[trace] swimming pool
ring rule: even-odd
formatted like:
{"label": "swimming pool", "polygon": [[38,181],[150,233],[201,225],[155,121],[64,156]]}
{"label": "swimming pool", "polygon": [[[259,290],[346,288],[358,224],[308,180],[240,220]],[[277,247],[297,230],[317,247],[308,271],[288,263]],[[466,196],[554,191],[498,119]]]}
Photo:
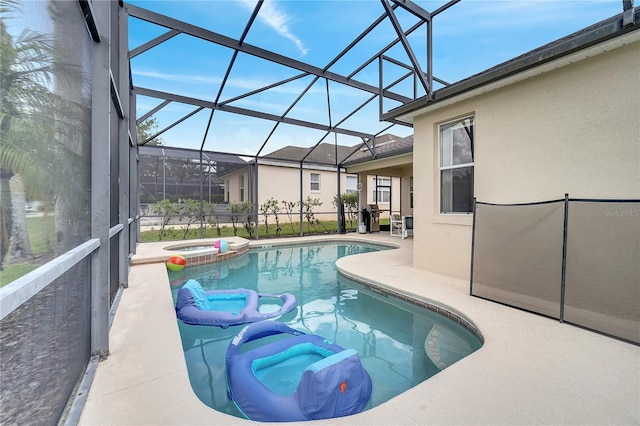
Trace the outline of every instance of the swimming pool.
{"label": "swimming pool", "polygon": [[[366,410],[379,405],[422,382],[458,360],[478,349],[482,344],[477,337],[454,321],[408,302],[382,294],[345,278],[337,273],[334,261],[343,256],[387,249],[381,246],[344,242],[307,245],[280,246],[264,249],[250,250],[246,255],[228,261],[186,268],[187,274],[180,279],[197,279],[205,289],[229,289],[243,287],[262,292],[295,294],[299,307],[278,319],[294,329],[321,335],[345,348],[356,349],[373,382],[373,394]],[[178,321],[190,380],[195,393],[202,402],[214,409],[238,417],[243,417],[227,396],[224,362],[225,352],[230,341],[243,326],[224,328],[186,325]],[[179,286],[173,284],[172,289],[175,300]]]}

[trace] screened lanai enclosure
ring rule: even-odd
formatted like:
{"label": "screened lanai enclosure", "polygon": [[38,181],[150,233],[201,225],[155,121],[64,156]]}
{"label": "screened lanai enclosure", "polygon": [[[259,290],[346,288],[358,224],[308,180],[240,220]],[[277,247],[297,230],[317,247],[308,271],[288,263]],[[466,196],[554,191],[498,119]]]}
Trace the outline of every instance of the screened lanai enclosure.
{"label": "screened lanai enclosure", "polygon": [[[258,158],[225,153],[156,146],[139,146],[138,162],[140,182],[140,221],[143,241],[150,239],[180,239],[235,235],[251,238],[265,238],[277,236],[320,233],[355,232],[359,223],[362,232],[372,232],[370,206],[375,206],[378,221],[383,220],[382,231],[390,231],[388,222],[391,215],[399,215],[402,207],[402,197],[410,198],[407,175],[411,172],[378,168],[377,172],[394,172],[397,176],[362,173],[347,173],[346,166],[336,166],[334,157],[341,159],[350,158],[346,165],[356,165],[371,158],[367,148],[336,146],[324,142],[313,149],[288,147]],[[395,145],[392,152],[381,142],[380,157],[410,151],[412,138],[390,139],[391,135],[385,135],[386,142]],[[342,204],[338,204],[338,193]]]}
{"label": "screened lanai enclosure", "polygon": [[[128,284],[129,260],[139,240],[142,223],[154,204],[191,200],[218,205],[252,202],[251,215],[257,219],[260,187],[277,180],[276,191],[293,188],[284,199],[295,202],[319,192],[330,198],[358,190],[358,181],[346,173],[343,163],[356,156],[376,156],[376,138],[389,133],[403,139],[413,133],[408,123],[380,122],[380,113],[432,92],[434,85],[446,84],[431,75],[431,20],[458,1],[442,2],[429,12],[411,1],[386,1],[366,3],[367,12],[356,22],[349,16],[364,4],[344,2],[291,2],[289,6],[304,7],[312,26],[329,19],[343,19],[344,34],[325,34],[318,49],[305,46],[281,28],[276,30],[288,43],[264,36],[277,14],[271,2],[234,2],[19,1],[1,0],[0,31],[2,38],[1,194],[2,284],[1,295],[0,424],[76,424],[88,389],[86,380],[109,353],[109,328],[123,290]],[[272,176],[260,169],[263,163],[275,167],[286,166],[294,175]],[[323,206],[336,219],[340,208],[328,202]]]}
{"label": "screened lanai enclosure", "polygon": [[174,201],[185,199],[201,199],[201,194],[206,202],[213,203],[224,201],[224,180],[220,177],[237,170],[246,168],[247,162],[241,158],[233,155],[158,147],[140,147],[139,154],[139,170],[141,194],[140,195],[141,211],[148,210],[149,206],[166,199]]}
{"label": "screened lanai enclosure", "polygon": [[[413,126],[387,114],[417,99],[437,100],[475,88],[467,78],[513,56],[490,56],[466,25],[471,22],[491,22],[492,9],[479,7],[485,2],[385,0],[357,1],[184,1],[0,0],[0,62],[2,98],[0,121],[0,345],[0,424],[77,424],[97,363],[109,356],[109,330],[122,293],[128,286],[130,263],[144,230],[161,228],[168,217],[178,227],[188,224],[202,236],[205,230],[241,220],[252,230],[251,239],[275,234],[274,202],[280,208],[281,229],[290,225],[294,235],[308,232],[303,223],[331,221],[321,232],[344,232],[355,201],[358,216],[365,206],[376,205],[388,215],[413,212]],[[535,48],[581,28],[582,23],[564,22],[557,32],[536,31],[527,48]],[[522,16],[514,10],[508,22],[517,30]],[[623,0],[624,10],[633,14],[633,1]],[[474,54],[484,57],[474,66],[468,58]],[[268,216],[271,229],[258,229]]]}
{"label": "screened lanai enclosure", "polygon": [[[163,234],[164,225],[184,228],[186,222],[200,227],[200,237],[208,223],[244,221],[250,237],[261,238],[260,228],[254,225],[266,223],[261,235],[269,234],[268,219],[280,230],[278,213],[288,218],[293,232],[303,234],[312,228],[325,232],[345,232],[363,221],[359,206],[377,206],[386,218],[401,211],[402,176],[374,172],[348,175],[345,164],[377,158],[380,145],[412,135],[410,123],[379,120],[382,112],[428,94],[447,83],[432,76],[430,49],[432,38],[429,21],[458,1],[443,3],[431,13],[416,4],[384,1],[376,5],[378,15],[359,29],[344,21],[351,41],[304,48],[294,44],[306,53],[289,51],[290,46],[265,44],[259,36],[272,11],[270,3],[257,2],[254,7],[237,10],[224,2],[212,2],[207,13],[211,20],[194,20],[190,3],[166,15],[163,3],[128,5],[133,94],[137,105],[139,130],[142,223]],[[232,10],[247,19],[242,28],[212,25],[216,17]],[[322,16],[344,17],[345,6],[338,3],[320,6],[308,3],[304,13],[322,9]],[[174,82],[165,69],[186,76]],[[218,78],[206,78],[210,66]],[[409,179],[405,176],[404,188],[409,188]],[[370,191],[358,192],[364,185]],[[191,16],[188,23],[180,17]],[[304,56],[304,62],[294,58]]]}

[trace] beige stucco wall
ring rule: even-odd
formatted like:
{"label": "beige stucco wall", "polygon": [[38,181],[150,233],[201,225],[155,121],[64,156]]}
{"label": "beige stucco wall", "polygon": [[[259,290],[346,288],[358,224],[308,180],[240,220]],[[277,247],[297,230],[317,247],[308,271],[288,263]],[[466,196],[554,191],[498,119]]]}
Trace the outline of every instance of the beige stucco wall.
{"label": "beige stucco wall", "polygon": [[[244,168],[231,173],[224,176],[225,188],[225,200],[232,204],[241,202],[240,191],[240,176],[244,176],[244,200],[241,201],[247,201],[249,198],[249,187],[248,172],[246,168]],[[228,192],[228,198],[226,197]]]}
{"label": "beige stucco wall", "polygon": [[[410,202],[410,180],[413,175],[413,153],[407,153],[392,157],[370,161],[351,166],[346,170],[350,173],[357,173],[359,176],[359,181],[363,183],[363,188],[361,194],[361,204],[375,203],[374,190],[375,186],[374,179],[376,175],[383,177],[392,176],[392,208],[393,212],[400,212],[401,215],[408,215],[413,213],[413,209]],[[380,208],[389,209],[388,203],[384,204],[381,203]]]}
{"label": "beige stucco wall", "polygon": [[412,165],[402,168],[402,172],[400,176],[402,180],[401,189],[401,202],[400,209],[401,215],[409,215],[413,214],[413,207],[411,201],[411,180],[413,177],[413,163],[410,164]]}
{"label": "beige stucco wall", "polygon": [[[258,181],[259,205],[265,202],[272,197],[280,202],[284,200],[289,201],[296,202],[300,200],[300,189],[298,184],[300,179],[300,172],[299,168],[283,167],[264,165],[260,165],[258,173]],[[308,169],[304,168],[302,172],[303,192],[303,199],[310,197],[313,199],[319,199],[322,204],[314,210],[317,212],[331,212],[333,217],[325,217],[324,220],[335,220],[336,209],[332,203],[334,198],[338,191],[337,184],[337,175],[335,171],[315,169]],[[310,185],[311,173],[315,173],[320,174],[320,190],[311,190]],[[341,173],[341,193],[346,192],[346,174]]]}
{"label": "beige stucco wall", "polygon": [[638,128],[640,112],[640,45],[637,36],[632,43],[495,90],[416,116],[414,123],[414,179],[416,216],[414,236],[414,267],[465,279],[469,278],[472,228],[472,215],[439,215],[438,124],[471,114],[475,117],[475,195],[479,201],[498,203],[528,202],[563,198],[565,193],[575,198],[640,198],[640,138]]}
{"label": "beige stucco wall", "polygon": [[[390,170],[386,169],[384,174],[380,173],[366,175],[367,186],[363,186],[363,191],[361,191],[361,202],[363,205],[368,204],[377,204],[381,212],[381,218],[388,218],[390,208],[394,213],[400,211],[401,185],[400,170]],[[391,178],[391,203],[387,202],[383,202],[380,198],[376,203],[375,190],[376,187],[375,182],[376,175],[380,179]],[[365,175],[359,177],[364,183]],[[386,174],[387,173],[394,173],[392,174]]]}
{"label": "beige stucco wall", "polygon": [[[300,198],[300,191],[299,187],[300,171],[299,167],[288,167],[260,164],[258,172],[258,207],[271,198],[278,201],[280,209],[284,211],[282,201],[298,202]],[[337,176],[335,171],[312,168],[303,168],[303,199],[310,197],[314,199],[319,199],[322,205],[314,209],[317,218],[324,220],[336,220],[337,209],[332,203],[337,190]],[[248,200],[250,187],[246,169],[229,174],[223,178],[229,182],[229,203],[240,203],[239,178],[240,173],[245,175],[245,201]],[[314,191],[310,189],[311,172],[320,174],[320,191]],[[347,174],[341,172],[341,192],[345,194],[347,187]],[[326,213],[320,216],[322,212]]]}

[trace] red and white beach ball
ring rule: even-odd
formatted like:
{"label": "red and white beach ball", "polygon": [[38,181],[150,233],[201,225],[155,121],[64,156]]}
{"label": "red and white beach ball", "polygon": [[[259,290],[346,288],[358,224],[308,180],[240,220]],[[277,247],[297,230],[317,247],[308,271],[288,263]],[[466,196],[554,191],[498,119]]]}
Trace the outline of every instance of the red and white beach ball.
{"label": "red and white beach ball", "polygon": [[167,269],[171,270],[172,271],[181,271],[186,265],[186,260],[183,256],[177,255],[176,255],[169,257],[169,258],[166,263]]}

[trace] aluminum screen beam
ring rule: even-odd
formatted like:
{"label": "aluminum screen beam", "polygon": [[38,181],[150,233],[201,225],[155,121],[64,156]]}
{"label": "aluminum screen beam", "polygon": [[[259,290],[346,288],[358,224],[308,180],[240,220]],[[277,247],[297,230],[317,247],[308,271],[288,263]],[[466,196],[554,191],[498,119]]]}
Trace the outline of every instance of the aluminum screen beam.
{"label": "aluminum screen beam", "polygon": [[[383,108],[384,99],[397,101],[404,105],[414,101],[418,95],[416,84],[418,79],[430,99],[433,81],[431,62],[431,19],[461,0],[452,0],[430,13],[410,0],[381,0],[385,12],[374,21],[325,66],[320,68],[243,42],[262,7],[263,0],[258,0],[240,38],[236,39],[130,4],[125,5],[126,13],[130,16],[168,29],[169,31],[130,51],[129,59],[139,55],[180,34],[198,38],[234,50],[214,103],[148,89],[134,88],[134,93],[163,99],[163,103],[141,117],[138,123],[152,116],[170,102],[175,101],[211,109],[210,119],[202,143],[202,150],[215,111],[219,110],[266,120],[275,121],[275,126],[260,148],[260,153],[281,123],[355,136],[369,140],[373,135],[366,132],[339,128],[340,123],[319,124],[285,117],[305,93],[304,91],[281,116],[251,110],[228,105],[235,101],[279,86],[294,80],[311,75],[315,76],[314,82],[321,78],[343,84],[354,89],[368,92],[379,98],[380,104],[379,117],[395,125],[410,126],[412,125],[384,115]],[[227,79],[230,75],[237,56],[240,52],[294,69],[301,71],[301,74],[226,100],[220,100]],[[393,87],[406,76],[389,85],[383,85],[381,81],[377,87],[358,81],[352,77],[397,44],[401,42],[412,65],[387,58],[391,63],[410,70],[417,75],[414,81],[414,92],[412,97],[402,95],[392,91]],[[388,18],[397,33],[397,38],[347,76],[327,71],[377,27]],[[427,74],[423,73],[406,37],[424,24],[427,24]],[[397,8],[402,8],[420,20],[406,31],[402,30],[394,12]],[[352,116],[363,107],[359,106],[346,117]],[[175,123],[158,133],[162,133],[178,123]],[[434,79],[439,83],[447,85],[444,80]]]}
{"label": "aluminum screen beam", "polygon": [[[229,76],[237,58],[238,50],[234,50],[233,54],[224,76],[215,99],[215,104],[218,104],[219,101]],[[238,43],[242,45],[242,44],[252,25],[256,18],[263,3],[263,0],[259,0],[255,7],[249,20],[243,31]],[[212,109],[207,124],[206,129],[203,136],[200,148],[201,153],[204,148],[211,124],[216,109]],[[202,203],[202,191],[201,193],[201,205]]]}
{"label": "aluminum screen beam", "polygon": [[221,104],[216,105],[214,102],[197,99],[165,92],[150,89],[140,88],[135,88],[134,94],[142,95],[155,98],[169,100],[181,103],[233,113],[292,125],[327,131],[331,131],[342,134],[365,138],[370,138],[373,134],[354,130],[345,129],[307,121],[283,117],[272,114]]}
{"label": "aluminum screen beam", "polygon": [[416,4],[410,0],[392,0],[393,2],[414,15],[415,16],[425,21],[431,21],[431,14],[427,11]]}
{"label": "aluminum screen beam", "polygon": [[[378,25],[383,22],[386,18],[388,14],[385,13],[378,18],[367,28],[356,38],[341,52],[331,61],[325,66],[323,70],[326,71],[338,61],[354,47],[358,43],[367,35]],[[395,5],[392,5],[392,10],[399,6]]]}
{"label": "aluminum screen beam", "polygon": [[382,5],[386,11],[391,23],[395,30],[415,70],[417,75],[425,90],[428,96],[431,94],[431,86],[424,74],[412,49],[392,8],[388,0],[381,0]]}
{"label": "aluminum screen beam", "polygon": [[[351,78],[369,65],[379,57],[396,45],[400,41],[397,37],[393,42],[390,43],[372,56],[360,66],[350,74],[346,78]],[[410,27],[406,32],[404,32],[405,36],[409,35],[422,26],[425,22],[419,22]]]}
{"label": "aluminum screen beam", "polygon": [[625,28],[622,18],[614,17],[607,20],[538,48],[518,57],[493,67],[488,70],[442,88],[434,92],[433,98],[421,98],[383,114],[382,119],[386,121],[452,97],[506,78],[580,51],[618,36],[620,32],[631,31],[634,27]]}
{"label": "aluminum screen beam", "polygon": [[[282,119],[288,114],[299,101],[313,86],[319,79],[316,75],[312,80],[307,86],[290,105],[287,109],[281,116]],[[279,127],[280,122],[276,122],[276,123],[256,154],[256,156],[259,156],[266,145],[275,131]]]}
{"label": "aluminum screen beam", "polygon": [[462,0],[452,0],[432,12],[431,13],[431,18],[435,17],[438,14],[446,10],[452,6],[456,4]]}
{"label": "aluminum screen beam", "polygon": [[199,107],[189,113],[181,118],[177,120],[140,143],[138,145],[144,146],[148,142],[152,140],[174,127],[204,109],[204,107]]}
{"label": "aluminum screen beam", "polygon": [[138,125],[143,122],[147,119],[166,106],[172,102],[170,101],[166,100],[136,120],[136,125]]}
{"label": "aluminum screen beam", "polygon": [[282,85],[310,75],[311,74],[305,73],[300,74],[292,77],[260,88],[246,93],[230,99],[220,102],[221,105],[227,104],[262,92]]}
{"label": "aluminum screen beam", "polygon": [[[321,68],[245,43],[241,43],[237,40],[209,30],[204,29],[188,23],[153,12],[127,3],[128,12],[130,16],[171,29],[178,29],[183,33],[241,52],[295,69],[371,93],[378,93],[379,88],[332,72],[326,71]],[[402,103],[407,103],[414,99],[389,91],[385,91],[384,96]]]}
{"label": "aluminum screen beam", "polygon": [[130,51],[128,55],[129,59],[133,58],[146,51],[172,38],[181,33],[181,31],[173,29],[162,35],[157,37],[150,41]]}

